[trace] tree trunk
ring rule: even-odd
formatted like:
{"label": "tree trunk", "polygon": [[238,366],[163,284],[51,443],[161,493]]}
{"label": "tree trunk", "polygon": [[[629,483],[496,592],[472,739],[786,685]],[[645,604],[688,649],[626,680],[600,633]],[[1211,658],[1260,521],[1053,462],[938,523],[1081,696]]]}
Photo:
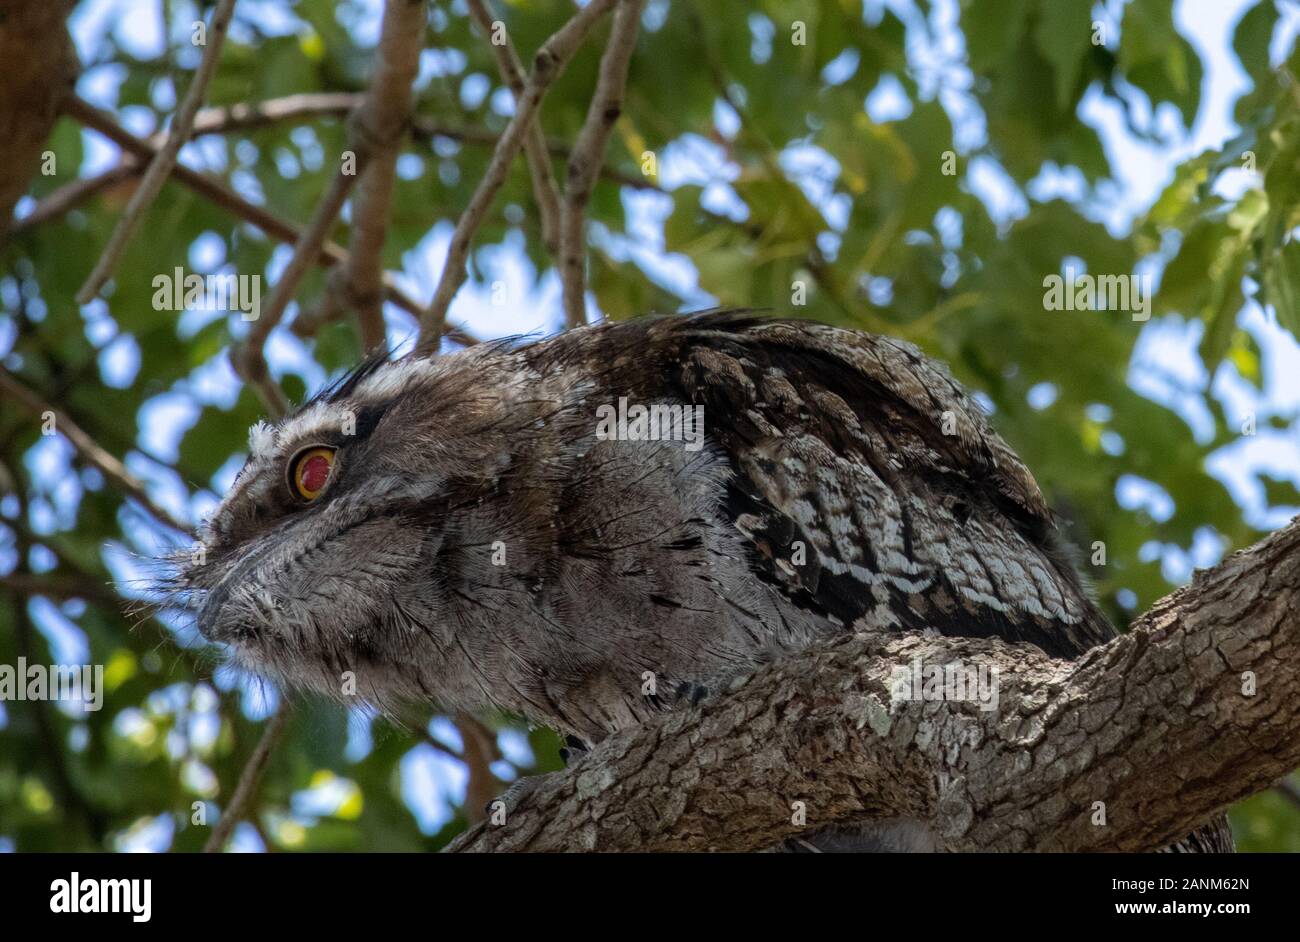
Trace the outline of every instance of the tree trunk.
{"label": "tree trunk", "polygon": [[[72,1],[38,2],[27,0],[0,0],[0,96],[0,139],[5,145],[5,159],[0,165],[0,242],[9,226],[13,207],[28,189],[32,176],[37,172],[51,132],[58,115],[58,105],[64,94],[70,90],[80,67],[64,21],[74,5]],[[68,179],[78,168],[60,168],[61,175]]]}

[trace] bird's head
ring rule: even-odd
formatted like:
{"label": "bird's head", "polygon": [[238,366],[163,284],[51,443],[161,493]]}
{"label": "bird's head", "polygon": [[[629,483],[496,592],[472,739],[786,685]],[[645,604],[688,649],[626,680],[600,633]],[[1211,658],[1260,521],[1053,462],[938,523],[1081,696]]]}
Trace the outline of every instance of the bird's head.
{"label": "bird's head", "polygon": [[250,430],[248,458],[226,497],[201,529],[199,545],[179,558],[168,601],[181,600],[194,614],[203,637],[228,646],[238,666],[293,684],[336,693],[344,673],[370,676],[360,684],[381,689],[383,672],[398,673],[403,656],[413,656],[417,638],[424,637],[448,588],[439,581],[438,560],[450,507],[506,475],[511,457],[503,442],[521,418],[507,400],[515,393],[506,373],[509,353],[487,351],[437,359],[370,360],[277,424],[259,423]]}

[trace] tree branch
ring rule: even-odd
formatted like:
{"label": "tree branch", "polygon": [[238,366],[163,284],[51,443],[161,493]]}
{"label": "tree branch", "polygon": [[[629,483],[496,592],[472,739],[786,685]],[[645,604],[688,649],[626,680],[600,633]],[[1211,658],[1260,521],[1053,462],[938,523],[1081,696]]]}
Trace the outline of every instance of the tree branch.
{"label": "tree branch", "polygon": [[[324,92],[320,93],[298,93],[257,102],[206,108],[199,112],[194,123],[193,137],[259,129],[273,125],[326,116],[345,116],[361,105],[364,100],[364,93],[344,92]],[[151,138],[151,143],[158,143],[155,139]]]}
{"label": "tree branch", "polygon": [[[372,87],[358,108],[349,115],[349,143],[354,164],[341,166],[295,247],[294,253],[279,279],[259,318],[253,322],[247,340],[232,351],[231,359],[239,374],[256,389],[273,418],[284,416],[288,406],[278,385],[270,379],[264,349],[267,338],[279,323],[303,276],[319,255],[330,230],[359,178],[367,175],[376,156],[390,147],[390,139],[400,134],[402,122],[409,108],[410,84],[417,69],[424,19],[424,4],[401,0],[386,0]],[[392,186],[391,165],[386,184],[381,181],[370,195],[369,213],[378,213],[377,227],[372,221],[369,231],[356,236],[368,257],[358,261],[349,256],[344,266],[346,283],[379,281],[382,272],[378,255],[383,243],[387,202]],[[391,102],[398,86],[403,86],[399,103]],[[382,336],[382,315],[378,316],[379,332]]]}
{"label": "tree branch", "polygon": [[[464,144],[496,147],[501,135],[488,128],[474,125],[458,125],[443,124],[418,116],[412,120],[412,134],[418,140],[424,141],[439,137]],[[599,176],[610,182],[635,189],[659,192],[666,192],[661,185],[640,173],[626,172],[607,165],[600,168]],[[545,138],[546,151],[553,157],[568,160],[572,153],[572,147],[560,138]]]}
{"label": "tree branch", "polygon": [[150,497],[143,484],[115,457],[85,432],[62,411],[57,409],[23,384],[12,374],[0,366],[0,388],[38,421],[53,420],[53,429],[66,438],[86,461],[95,467],[124,494],[137,502],[154,518],[172,529],[193,538],[193,532],[189,526],[173,516]]}
{"label": "tree branch", "polygon": [[273,750],[283,733],[292,710],[287,701],[282,699],[278,710],[272,717],[242,771],[231,800],[216,824],[203,848],[203,853],[218,853],[222,851],[236,826],[244,817],[260,783]]}
{"label": "tree branch", "polygon": [[107,574],[91,572],[59,547],[51,536],[34,534],[23,518],[3,520],[3,526],[12,531],[15,545],[21,547],[39,544],[55,556],[61,569],[36,576],[16,571],[0,577],[0,587],[23,596],[43,596],[53,600],[81,599],[86,603],[117,614],[135,630],[147,622],[155,629],[160,642],[169,645],[196,675],[200,672],[201,660],[193,650],[177,645],[173,631],[156,617],[163,607],[118,594]]}
{"label": "tree branch", "polygon": [[412,84],[417,76],[426,20],[425,4],[408,0],[386,0],[374,74],[365,102],[356,116],[376,151],[360,182],[353,208],[350,257],[338,282],[346,299],[357,311],[363,350],[371,350],[386,342],[382,309],[382,253],[388,226],[389,208],[395,183],[395,163],[411,110]]}
{"label": "tree branch", "polygon": [[472,716],[462,713],[456,715],[453,721],[461,735],[463,747],[461,758],[466,767],[468,779],[463,807],[467,820],[473,824],[485,818],[484,808],[498,793],[500,784],[490,765],[499,758],[495,737],[490,730]]}
{"label": "tree branch", "polygon": [[247,339],[231,351],[231,361],[240,375],[254,386],[268,412],[275,420],[287,413],[288,405],[280,388],[269,375],[264,349],[269,334],[279,323],[302,277],[319,256],[328,234],[360,174],[364,172],[371,153],[368,145],[354,149],[356,163],[352,173],[341,167],[297,242],[292,257],[278,280],[270,298],[258,318],[253,321]]}
{"label": "tree branch", "polygon": [[116,165],[91,177],[78,178],[62,186],[43,199],[26,215],[12,223],[9,235],[15,236],[51,220],[61,217],[73,208],[103,191],[132,178],[140,172],[141,166],[134,158],[128,157]]}
{"label": "tree branch", "polygon": [[620,112],[630,60],[635,46],[644,0],[620,0],[607,46],[601,60],[597,83],[584,123],[575,142],[568,166],[560,239],[562,291],[567,326],[572,328],[586,324],[585,293],[585,213],[599,171],[603,164],[608,137]]}
{"label": "tree branch", "polygon": [[[265,208],[250,202],[211,175],[198,172],[178,163],[173,169],[172,176],[179,183],[281,242],[296,244],[301,240],[301,230],[295,225],[279,217]],[[110,115],[74,95],[69,95],[62,102],[63,113],[111,140],[126,154],[145,160],[151,159],[156,150],[154,145],[122,128]],[[402,291],[390,273],[384,273],[385,298],[417,318],[424,312],[424,306]],[[320,247],[317,263],[327,267],[347,261],[348,253],[335,243],[326,241]],[[477,339],[459,327],[453,327],[447,335],[456,342],[468,346],[478,343]]]}
{"label": "tree branch", "polygon": [[435,350],[443,334],[448,310],[451,302],[466,276],[465,268],[472,239],[487,213],[496,194],[504,183],[509,166],[520,149],[526,132],[548,87],[561,73],[595,23],[613,4],[616,0],[592,0],[546,41],[538,51],[522,97],[517,101],[515,113],[498,143],[481,180],[453,233],[444,265],[432,302],[421,318],[421,328],[418,345],[425,350]]}
{"label": "tree branch", "polygon": [[0,587],[24,596],[40,596],[59,601],[78,599],[113,607],[123,614],[127,612],[130,603],[115,592],[109,584],[76,575],[53,573],[35,575],[16,571],[0,576]]}
{"label": "tree branch", "polygon": [[73,0],[55,0],[42,3],[5,3],[0,10],[0,61],[5,65],[0,70],[0,140],[4,141],[5,159],[0,164],[0,243],[9,226],[14,205],[25,193],[49,146],[49,138],[58,115],[59,102],[71,89],[79,69],[76,53],[65,22],[74,5]]}
{"label": "tree branch", "polygon": [[[574,768],[544,778],[500,826],[478,825],[455,842],[453,850],[751,850],[830,825],[909,816],[930,823],[942,847],[954,851],[1151,851],[1180,838],[1233,802],[1268,787],[1300,764],[1300,518],[1160,601],[1124,635],[1072,662],[1051,659],[1035,647],[992,640],[915,636],[853,636],[790,657],[733,684],[718,700],[610,737]],[[896,670],[953,663],[997,669],[996,710],[970,701],[896,697]],[[792,824],[792,802],[805,802],[806,826]]]}
{"label": "tree branch", "polygon": [[[106,830],[105,816],[85,795],[69,772],[62,745],[64,740],[55,725],[48,702],[41,698],[34,698],[30,705],[40,743],[49,763],[63,805],[84,822],[91,840],[97,846],[101,844]],[[15,592],[12,601],[12,618],[17,649],[21,657],[34,662],[38,660],[34,647],[34,630],[24,593]],[[28,546],[25,536],[17,533],[17,561],[15,575],[21,578],[27,576]],[[28,509],[25,495],[20,495],[20,518],[26,519]]]}
{"label": "tree branch", "polygon": [[[191,138],[258,129],[276,124],[302,121],[324,116],[344,116],[361,105],[365,93],[347,92],[294,94],[262,101],[202,109],[197,116]],[[424,116],[414,115],[408,120],[413,137],[422,141],[438,137],[464,144],[495,147],[501,139],[500,133],[484,126],[445,124]],[[623,172],[608,166],[601,166],[599,176],[617,184],[643,190],[663,191],[661,186],[641,174]],[[552,157],[568,160],[572,152],[571,146],[564,139],[543,137],[544,152]],[[161,136],[155,134],[148,141],[156,147],[161,145]],[[547,162],[546,169],[554,185],[554,177]],[[524,148],[527,157],[529,146],[525,139]]]}
{"label": "tree branch", "polygon": [[79,304],[88,304],[99,292],[110,277],[135,230],[176,165],[180,149],[188,139],[208,85],[216,70],[227,31],[233,15],[236,0],[218,0],[212,19],[205,51],[185,97],[180,104],[165,142],[154,156],[126,207],[94,269],[78,292],[76,299]]}
{"label": "tree branch", "polygon": [[[541,220],[543,242],[554,257],[559,251],[559,192],[539,118],[535,115],[529,123],[523,143],[524,152],[529,166],[534,195]],[[494,17],[488,8],[486,0],[468,0],[469,12],[497,58],[498,68],[503,80],[511,90],[517,106],[524,96],[527,80],[520,60],[508,36],[502,31],[503,41],[499,46],[495,40]]]}

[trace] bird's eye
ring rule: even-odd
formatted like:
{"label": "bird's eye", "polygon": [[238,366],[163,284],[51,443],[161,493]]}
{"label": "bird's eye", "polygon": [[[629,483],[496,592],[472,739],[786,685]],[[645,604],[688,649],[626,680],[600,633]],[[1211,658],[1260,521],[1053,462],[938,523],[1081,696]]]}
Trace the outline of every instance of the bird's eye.
{"label": "bird's eye", "polygon": [[335,449],[328,447],[319,446],[306,449],[295,456],[290,469],[290,480],[294,493],[304,500],[310,501],[317,498],[327,484],[335,458]]}

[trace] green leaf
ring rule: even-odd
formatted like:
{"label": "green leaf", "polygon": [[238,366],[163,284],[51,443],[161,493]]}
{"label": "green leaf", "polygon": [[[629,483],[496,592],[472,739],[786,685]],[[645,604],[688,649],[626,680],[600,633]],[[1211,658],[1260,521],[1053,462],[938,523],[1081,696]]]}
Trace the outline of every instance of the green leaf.
{"label": "green leaf", "polygon": [[1279,16],[1279,12],[1273,0],[1261,0],[1245,12],[1238,22],[1233,37],[1232,46],[1243,69],[1254,78],[1270,70],[1269,48]]}
{"label": "green leaf", "polygon": [[1045,59],[1052,65],[1058,105],[1062,110],[1067,109],[1075,97],[1075,92],[1082,66],[1092,44],[1091,1],[1087,0],[1047,0],[1040,3],[1038,23],[1034,31],[1034,38]]}
{"label": "green leaf", "polygon": [[1029,0],[970,0],[963,7],[962,21],[971,68],[978,72],[984,72],[1000,65],[1017,46],[1030,6]]}
{"label": "green leaf", "polygon": [[1300,337],[1300,246],[1294,241],[1289,241],[1282,247],[1263,274],[1264,298],[1272,304],[1279,324],[1291,332],[1293,336]]}
{"label": "green leaf", "polygon": [[1232,231],[1224,221],[1201,220],[1187,233],[1176,256],[1165,268],[1155,300],[1156,313],[1176,312],[1196,317],[1208,303],[1212,295],[1213,283],[1207,280],[1207,275],[1216,268],[1223,246],[1232,239]]}
{"label": "green leaf", "polygon": [[1200,355],[1208,372],[1213,374],[1229,348],[1236,325],[1237,316],[1245,301],[1241,283],[1245,272],[1246,256],[1243,252],[1216,286],[1217,304],[1206,316],[1207,326],[1200,347]]}

